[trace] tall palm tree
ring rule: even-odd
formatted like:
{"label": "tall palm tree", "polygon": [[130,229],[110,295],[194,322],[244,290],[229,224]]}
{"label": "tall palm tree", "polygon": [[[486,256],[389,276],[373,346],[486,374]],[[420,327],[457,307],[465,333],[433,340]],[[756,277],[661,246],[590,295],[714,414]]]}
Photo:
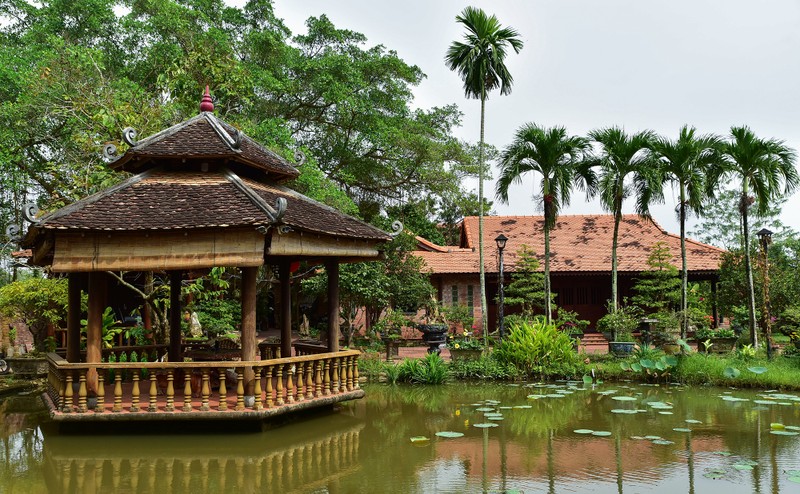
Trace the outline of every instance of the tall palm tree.
{"label": "tall palm tree", "polygon": [[676,140],[660,137],[654,141],[652,149],[659,162],[659,170],[662,182],[670,182],[677,188],[679,197],[678,213],[680,225],[681,257],[682,261],[681,280],[681,309],[682,313],[681,330],[681,338],[685,340],[688,329],[687,304],[688,271],[685,238],[685,229],[688,212],[701,213],[706,190],[706,179],[711,165],[715,160],[715,150],[721,142],[719,137],[712,135],[697,135],[696,128],[683,125]]}
{"label": "tall palm tree", "polygon": [[503,202],[508,202],[508,190],[512,183],[520,183],[523,175],[529,172],[537,173],[542,176],[536,200],[541,200],[544,212],[544,272],[545,294],[545,317],[549,324],[552,319],[550,269],[550,231],[555,225],[560,208],[569,204],[573,184],[590,192],[594,186],[594,174],[584,159],[590,147],[588,140],[582,137],[568,135],[565,127],[544,128],[530,122],[518,129],[512,142],[501,155],[501,172],[496,187],[496,195]]}
{"label": "tall palm tree", "polygon": [[489,16],[481,9],[467,6],[455,19],[467,29],[463,41],[454,41],[449,47],[445,57],[445,62],[449,69],[457,72],[463,80],[465,93],[468,98],[481,99],[481,112],[479,158],[479,245],[480,283],[482,318],[482,328],[485,339],[487,334],[487,308],[484,265],[483,230],[484,200],[483,188],[484,170],[484,150],[485,102],[490,91],[499,87],[502,95],[510,94],[513,79],[505,64],[505,58],[509,47],[517,53],[522,49],[523,43],[515,29],[501,26],[495,15]]}
{"label": "tall palm tree", "polygon": [[618,127],[609,127],[591,131],[588,137],[599,145],[599,150],[590,160],[590,165],[599,167],[598,191],[601,205],[614,215],[614,227],[612,241],[612,287],[611,306],[615,312],[618,307],[617,254],[619,225],[621,220],[623,201],[632,195],[636,198],[636,211],[640,216],[649,217],[649,205],[655,200],[661,200],[663,194],[650,148],[656,136],[652,131],[644,131],[631,135],[626,134],[624,130]]}
{"label": "tall palm tree", "polygon": [[722,176],[732,176],[738,178],[741,182],[739,207],[743,238],[742,248],[745,256],[745,265],[748,287],[748,305],[750,338],[754,348],[758,347],[755,310],[755,296],[750,251],[749,222],[749,208],[754,205],[756,214],[765,214],[771,202],[793,191],[800,182],[800,178],[795,167],[796,153],[782,141],[773,139],[760,139],[747,126],[735,127],[731,128],[729,139],[719,147],[720,159],[723,164],[711,173],[716,181]]}

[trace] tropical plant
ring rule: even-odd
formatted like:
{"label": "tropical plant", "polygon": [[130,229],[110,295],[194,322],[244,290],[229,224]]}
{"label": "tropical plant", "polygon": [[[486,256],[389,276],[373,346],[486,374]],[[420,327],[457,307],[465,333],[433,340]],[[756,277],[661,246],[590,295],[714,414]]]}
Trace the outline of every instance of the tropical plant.
{"label": "tropical plant", "polygon": [[588,328],[590,324],[589,320],[580,319],[577,312],[567,310],[562,308],[563,309],[558,309],[558,316],[554,322],[554,323],[560,330],[573,337],[582,336]]}
{"label": "tropical plant", "polygon": [[652,358],[642,358],[638,359],[633,362],[624,362],[620,363],[620,367],[627,372],[631,372],[640,374],[650,379],[655,380],[659,378],[667,378],[671,372],[678,364],[678,360],[675,356],[669,355],[663,355],[656,359]]}
{"label": "tropical plant", "polygon": [[[709,190],[705,182],[711,164],[715,158],[714,150],[720,144],[720,138],[712,135],[696,135],[696,128],[683,125],[676,140],[659,137],[651,145],[658,163],[662,181],[672,183],[678,190],[678,211],[680,226],[681,256],[682,261],[681,274],[681,312],[686,315],[688,306],[688,272],[686,248],[686,220],[689,212],[701,214],[705,192]],[[685,316],[681,321],[681,338],[685,339],[689,322]]]}
{"label": "tropical plant", "polygon": [[547,324],[543,318],[539,317],[532,322],[526,322],[511,326],[507,337],[495,347],[494,354],[499,361],[512,364],[526,375],[543,377],[552,376],[571,376],[576,374],[580,368],[580,360],[573,348],[572,339],[553,324]]}
{"label": "tropical plant", "polygon": [[446,364],[439,354],[431,353],[420,359],[406,359],[398,365],[399,369],[399,380],[416,384],[443,384],[449,377],[449,371]]}
{"label": "tropical plant", "polygon": [[467,6],[455,19],[467,29],[463,41],[454,41],[450,46],[445,57],[446,64],[450,70],[457,71],[463,82],[466,97],[480,99],[481,105],[481,114],[478,169],[479,229],[479,257],[482,327],[484,338],[488,338],[487,323],[487,305],[485,281],[483,230],[484,200],[483,184],[485,172],[484,155],[485,105],[489,92],[499,87],[501,95],[510,94],[513,78],[505,64],[505,58],[509,47],[517,53],[522,49],[523,43],[515,29],[501,26],[495,15],[489,16],[481,9]]}
{"label": "tropical plant", "polygon": [[565,127],[544,128],[530,122],[518,129],[512,142],[501,155],[501,173],[496,185],[496,196],[504,203],[508,203],[508,191],[512,183],[521,183],[523,175],[529,172],[541,174],[539,190],[540,194],[536,199],[541,202],[544,212],[543,230],[544,234],[544,312],[548,324],[552,319],[550,264],[550,230],[554,228],[561,207],[569,204],[572,187],[576,185],[590,192],[594,186],[594,174],[583,157],[590,148],[588,141],[582,137],[568,135]]}
{"label": "tropical plant", "polygon": [[474,337],[470,331],[465,331],[463,335],[450,337],[448,344],[448,348],[457,350],[461,349],[466,350],[481,350],[485,348],[485,346],[482,340]]}
{"label": "tropical plant", "polygon": [[[528,246],[523,244],[516,252],[515,268],[510,277],[511,281],[505,289],[505,305],[512,307],[519,306],[521,310],[521,316],[526,319],[532,318],[537,310],[545,307],[546,295],[544,277],[539,270],[539,261],[536,255]],[[506,316],[505,321],[512,322]],[[556,294],[550,293],[551,298]]]}
{"label": "tropical plant", "polygon": [[590,164],[599,168],[599,177],[597,186],[601,205],[613,214],[614,222],[611,257],[612,269],[612,282],[611,309],[615,311],[619,307],[618,293],[617,270],[618,263],[617,254],[619,226],[622,216],[623,200],[633,195],[636,201],[636,211],[640,216],[649,217],[649,207],[652,202],[661,198],[663,193],[658,179],[656,163],[650,150],[656,135],[651,131],[643,131],[629,136],[624,130],[618,127],[611,127],[591,131],[588,137],[599,145],[599,152],[589,159]]}
{"label": "tropical plant", "polygon": [[796,152],[779,140],[758,138],[749,127],[735,127],[731,128],[729,139],[719,145],[718,154],[719,165],[712,169],[709,185],[719,183],[725,175],[736,177],[740,182],[740,194],[738,207],[741,221],[744,262],[748,291],[748,307],[750,339],[755,349],[759,347],[756,328],[756,304],[750,250],[749,209],[754,205],[756,214],[767,212],[771,203],[794,190],[800,181],[800,177],[795,167]]}
{"label": "tropical plant", "polygon": [[[107,349],[112,347],[116,336],[122,333],[123,329],[119,327],[120,323],[117,319],[112,308],[107,306],[101,316],[101,339],[103,347]],[[85,337],[87,333],[88,321],[85,319],[81,319],[81,334]]]}

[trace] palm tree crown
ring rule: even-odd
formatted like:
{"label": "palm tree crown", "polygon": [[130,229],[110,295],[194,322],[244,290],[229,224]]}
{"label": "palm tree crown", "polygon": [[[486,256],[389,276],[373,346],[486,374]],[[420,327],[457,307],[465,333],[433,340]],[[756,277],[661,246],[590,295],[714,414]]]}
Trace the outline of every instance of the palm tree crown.
{"label": "palm tree crown", "polygon": [[545,315],[548,323],[552,317],[550,271],[550,230],[555,226],[558,213],[562,205],[569,205],[572,185],[591,190],[594,185],[594,175],[583,158],[590,147],[588,140],[575,136],[569,136],[564,127],[543,128],[535,124],[527,124],[517,130],[513,142],[504,151],[501,157],[501,174],[496,185],[496,194],[501,201],[508,202],[508,191],[511,184],[521,182],[522,176],[528,172],[541,173],[540,190],[544,213],[544,227]]}
{"label": "palm tree crown", "polygon": [[457,72],[464,82],[465,96],[483,100],[491,90],[500,87],[500,93],[505,95],[510,93],[514,79],[504,64],[508,45],[518,54],[523,45],[516,30],[509,27],[502,28],[495,15],[488,16],[482,9],[467,7],[455,19],[465,26],[467,31],[463,42],[454,41],[449,48],[445,58],[448,68]]}

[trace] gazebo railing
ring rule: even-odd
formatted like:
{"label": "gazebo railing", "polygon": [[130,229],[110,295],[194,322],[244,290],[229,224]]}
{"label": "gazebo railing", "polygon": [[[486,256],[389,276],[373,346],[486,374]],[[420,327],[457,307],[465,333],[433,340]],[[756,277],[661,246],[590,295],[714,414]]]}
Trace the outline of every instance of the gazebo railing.
{"label": "gazebo railing", "polygon": [[[70,363],[54,353],[48,354],[49,368],[47,394],[59,414],[109,413],[138,413],[196,414],[216,412],[266,412],[273,409],[316,401],[335,402],[337,397],[359,389],[357,360],[361,352],[354,350],[275,359],[263,361],[181,362]],[[251,369],[253,373],[252,393],[246,393],[245,385],[246,372]],[[90,382],[96,379],[96,392],[92,393]]]}

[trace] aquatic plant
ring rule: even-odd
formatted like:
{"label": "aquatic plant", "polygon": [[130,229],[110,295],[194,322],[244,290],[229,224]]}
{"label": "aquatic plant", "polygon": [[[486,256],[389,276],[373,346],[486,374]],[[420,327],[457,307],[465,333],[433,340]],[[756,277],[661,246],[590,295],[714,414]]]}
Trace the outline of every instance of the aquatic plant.
{"label": "aquatic plant", "polygon": [[531,322],[524,322],[511,326],[509,333],[506,337],[496,348],[494,352],[498,361],[512,364],[525,374],[545,377],[552,376],[560,377],[578,375],[581,364],[578,356],[573,348],[572,339],[565,333],[558,330],[555,324],[547,324],[541,319],[537,319]]}

